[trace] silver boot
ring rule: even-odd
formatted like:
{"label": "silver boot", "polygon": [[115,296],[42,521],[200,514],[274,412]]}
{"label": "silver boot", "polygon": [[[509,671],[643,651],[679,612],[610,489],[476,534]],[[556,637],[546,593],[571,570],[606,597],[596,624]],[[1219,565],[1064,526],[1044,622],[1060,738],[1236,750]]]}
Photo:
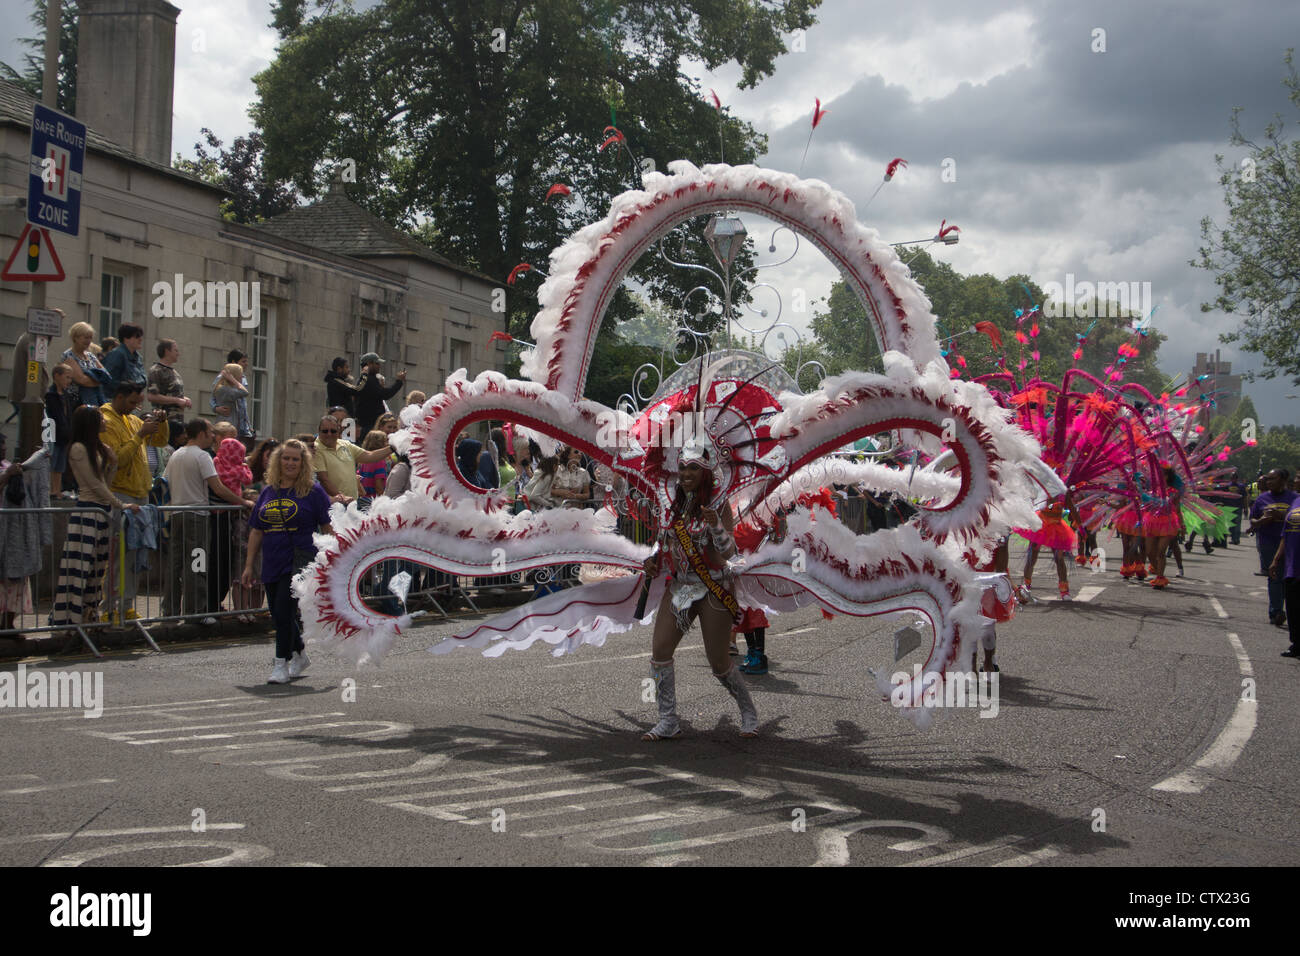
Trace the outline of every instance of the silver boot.
{"label": "silver boot", "polygon": [[741,716],[741,728],[740,732],[742,737],[758,737],[758,715],[747,685],[738,668],[733,664],[730,670],[724,675],[714,675],[725,687],[738,704]]}
{"label": "silver boot", "polygon": [[676,706],[675,679],[675,669],[673,660],[664,663],[651,660],[651,673],[655,684],[659,721],[650,731],[643,735],[643,740],[653,741],[675,737],[681,733]]}

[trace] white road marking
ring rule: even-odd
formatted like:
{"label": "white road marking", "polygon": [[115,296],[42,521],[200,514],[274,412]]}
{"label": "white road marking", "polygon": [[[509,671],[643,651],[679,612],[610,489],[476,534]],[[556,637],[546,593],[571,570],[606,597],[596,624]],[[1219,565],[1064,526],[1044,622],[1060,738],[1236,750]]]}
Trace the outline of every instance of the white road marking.
{"label": "white road marking", "polygon": [[[192,832],[192,824],[182,824],[173,826],[88,830],[31,834],[0,838],[0,845],[14,845],[29,842],[58,841],[73,838],[97,838],[131,836],[146,834],[181,833]],[[227,830],[244,829],[246,825],[241,823],[206,823],[206,830]]]}
{"label": "white road marking", "polygon": [[[194,709],[204,710],[244,706],[256,706],[263,710],[267,706],[245,696],[230,698],[221,698],[149,704],[106,707],[100,721],[114,717],[135,716],[150,714],[161,717],[172,716],[182,711]],[[32,718],[26,722],[44,722],[60,720],[83,719],[80,714]],[[234,716],[227,714],[221,716]]]}
{"label": "white road marking", "polygon": [[1105,590],[1105,586],[1085,586],[1080,589],[1078,593],[1074,596],[1073,600],[1077,602],[1089,602],[1099,595]]}
{"label": "white road marking", "polygon": [[1228,618],[1228,614],[1216,597],[1212,596],[1209,599],[1211,605],[1216,612],[1219,618],[1224,619]]}
{"label": "white road marking", "polygon": [[991,851],[1015,844],[1025,839],[1023,836],[1012,834],[983,845],[970,847],[907,863],[902,865],[909,867],[926,867],[940,865]]}
{"label": "white road marking", "polygon": [[15,789],[0,790],[0,795],[22,795],[67,789],[75,787],[90,785],[109,784],[117,782],[112,778],[98,778],[86,780],[44,784],[36,784]]}
{"label": "white road marking", "polygon": [[229,851],[226,855],[180,865],[189,867],[242,865],[271,857],[274,853],[270,848],[255,844],[201,840],[188,840],[158,841],[134,844],[122,844],[73,852],[45,862],[43,867],[78,867],[93,860],[123,853],[135,853],[148,850],[211,848]]}
{"label": "white road marking", "polygon": [[873,820],[852,823],[830,829],[821,833],[818,838],[818,857],[813,865],[819,867],[848,865],[850,856],[847,838],[860,831],[870,829],[900,829],[915,830],[924,835],[920,840],[908,840],[890,845],[889,849],[904,852],[909,852],[950,841],[952,835],[944,829],[902,820]]}
{"label": "white road marking", "polygon": [[1059,851],[1049,846],[1024,854],[1020,854],[1007,860],[992,864],[996,867],[1027,867],[1059,855]]}
{"label": "white road marking", "polygon": [[[1154,785],[1151,789],[1185,793],[1200,793],[1220,775],[1226,772],[1239,757],[1254,731],[1257,720],[1257,701],[1239,696],[1231,718],[1221,733],[1193,766]],[[1240,672],[1243,677],[1253,677],[1253,667],[1236,633],[1229,633],[1227,637],[1236,655]]]}

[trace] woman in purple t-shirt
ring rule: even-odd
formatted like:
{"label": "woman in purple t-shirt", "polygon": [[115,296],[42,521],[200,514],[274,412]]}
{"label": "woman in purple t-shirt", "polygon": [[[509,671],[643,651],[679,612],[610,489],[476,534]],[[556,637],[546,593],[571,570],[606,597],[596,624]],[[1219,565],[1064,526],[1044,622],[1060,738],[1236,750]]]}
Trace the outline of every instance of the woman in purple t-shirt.
{"label": "woman in purple t-shirt", "polygon": [[1284,587],[1285,612],[1289,629],[1290,647],[1281,656],[1300,658],[1300,500],[1296,500],[1287,512],[1282,522],[1281,540],[1269,567],[1270,580],[1280,580]]}
{"label": "woman in purple t-shirt", "polygon": [[310,452],[300,440],[289,439],[275,449],[266,470],[266,486],[262,489],[248,522],[250,529],[242,581],[245,588],[253,587],[255,576],[254,567],[258,553],[262,555],[261,577],[267,593],[268,606],[276,626],[276,656],[269,683],[283,684],[299,676],[309,665],[301,635],[301,629],[291,590],[292,577],[316,556],[313,535],[317,531],[332,533],[329,518],[330,499],[323,488],[314,479]]}

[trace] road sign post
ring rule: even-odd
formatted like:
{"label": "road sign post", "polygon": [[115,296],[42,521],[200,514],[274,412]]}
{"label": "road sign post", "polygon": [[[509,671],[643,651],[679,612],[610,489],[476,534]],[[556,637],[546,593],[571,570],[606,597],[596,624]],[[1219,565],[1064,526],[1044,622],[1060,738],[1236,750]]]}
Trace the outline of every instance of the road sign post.
{"label": "road sign post", "polygon": [[38,102],[33,109],[29,171],[27,220],[33,225],[74,236],[78,235],[86,136],[86,126],[75,119]]}

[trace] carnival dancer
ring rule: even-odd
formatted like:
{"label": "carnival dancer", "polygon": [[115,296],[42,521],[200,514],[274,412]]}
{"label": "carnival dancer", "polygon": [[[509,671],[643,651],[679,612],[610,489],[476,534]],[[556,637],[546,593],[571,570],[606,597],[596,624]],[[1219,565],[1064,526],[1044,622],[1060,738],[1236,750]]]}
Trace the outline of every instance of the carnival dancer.
{"label": "carnival dancer", "polygon": [[741,716],[741,737],[758,737],[758,715],[745,681],[729,654],[731,628],[742,612],[734,596],[733,574],[725,562],[738,553],[733,533],[734,520],[727,503],[714,501],[716,479],[710,450],[698,438],[687,442],[679,454],[678,482],[671,511],[656,552],[644,562],[647,587],[663,568],[663,557],[667,555],[668,584],[656,615],[652,641],[651,672],[656,688],[659,722],[641,738],[649,742],[675,737],[681,733],[676,707],[674,651],[696,616],[700,620],[705,650],[714,675],[737,702]]}
{"label": "carnival dancer", "polygon": [[[770,621],[761,607],[745,607],[739,622],[733,626],[733,642],[735,634],[742,634],[746,640],[747,654],[739,666],[744,674],[763,675],[769,672],[769,660],[765,652],[765,633]],[[784,512],[777,512],[771,528],[757,522],[756,516],[751,515],[751,523],[743,522],[735,528],[734,535],[738,550],[742,553],[749,553],[757,550],[765,540],[779,541],[784,538],[786,531]]]}
{"label": "carnival dancer", "polygon": [[1063,496],[1058,496],[1037,512],[1043,524],[1038,530],[1016,529],[1016,533],[1030,542],[1025,564],[1022,585],[1019,591],[1022,600],[1032,601],[1031,582],[1033,570],[1043,546],[1051,549],[1057,570],[1059,595],[1062,600],[1070,600],[1067,564],[1067,555],[1074,550],[1076,543],[1075,533],[1066,520],[1073,511],[1072,495],[1068,492]]}
{"label": "carnival dancer", "polygon": [[1164,574],[1168,549],[1182,533],[1181,506],[1183,483],[1169,462],[1162,462],[1166,496],[1154,500],[1145,517],[1143,527],[1148,559],[1153,576],[1151,587],[1163,590],[1170,583]]}
{"label": "carnival dancer", "polygon": [[981,614],[990,620],[984,626],[980,636],[979,645],[971,650],[971,671],[979,671],[978,652],[981,647],[984,652],[984,661],[982,669],[985,673],[999,672],[1000,668],[996,661],[997,638],[996,625],[1010,621],[1014,617],[1017,604],[1015,592],[1011,586],[1008,572],[1009,564],[1008,537],[1002,536],[987,563],[975,566],[977,573],[976,580],[983,588],[981,596]]}

